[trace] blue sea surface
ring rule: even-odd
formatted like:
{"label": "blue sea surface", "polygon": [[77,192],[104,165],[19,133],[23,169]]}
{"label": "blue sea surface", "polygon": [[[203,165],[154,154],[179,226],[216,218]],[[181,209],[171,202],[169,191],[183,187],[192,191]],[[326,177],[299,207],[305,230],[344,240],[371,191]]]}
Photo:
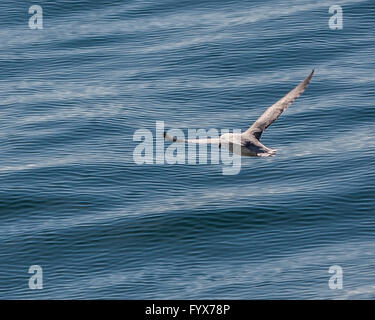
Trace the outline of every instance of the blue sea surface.
{"label": "blue sea surface", "polygon": [[[375,299],[375,4],[373,0],[307,1],[167,0],[92,1],[88,0],[36,1],[43,8],[43,29],[29,29],[31,1],[1,0],[0,8],[0,299]],[[247,129],[263,111],[303,80],[315,67],[315,74],[306,92],[262,135],[262,144],[278,150],[275,157],[242,157],[241,171],[234,175],[223,175],[223,164],[136,164],[132,155],[139,143],[132,138],[138,129],[150,130],[155,135],[156,121],[164,121],[166,129]],[[334,30],[329,27],[329,7],[335,3],[343,9],[343,29]],[[43,269],[43,289],[30,290],[28,268],[37,264]],[[343,289],[329,289],[329,267],[339,265],[343,272]]]}

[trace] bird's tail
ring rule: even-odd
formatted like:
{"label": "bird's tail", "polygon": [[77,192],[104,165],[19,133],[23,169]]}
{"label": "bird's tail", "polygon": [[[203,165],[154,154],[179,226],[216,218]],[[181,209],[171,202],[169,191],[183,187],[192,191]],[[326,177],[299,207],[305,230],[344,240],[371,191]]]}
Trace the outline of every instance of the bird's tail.
{"label": "bird's tail", "polygon": [[269,149],[265,152],[263,152],[257,153],[257,156],[262,157],[264,157],[275,156],[277,149]]}

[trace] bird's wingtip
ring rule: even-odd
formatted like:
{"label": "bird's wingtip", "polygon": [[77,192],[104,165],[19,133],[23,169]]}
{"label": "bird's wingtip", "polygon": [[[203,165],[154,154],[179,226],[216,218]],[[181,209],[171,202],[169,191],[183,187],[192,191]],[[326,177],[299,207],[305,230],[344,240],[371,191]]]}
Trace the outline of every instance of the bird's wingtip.
{"label": "bird's wingtip", "polygon": [[308,81],[313,77],[315,70],[315,68],[313,68],[310,74],[307,76],[306,80],[308,80]]}

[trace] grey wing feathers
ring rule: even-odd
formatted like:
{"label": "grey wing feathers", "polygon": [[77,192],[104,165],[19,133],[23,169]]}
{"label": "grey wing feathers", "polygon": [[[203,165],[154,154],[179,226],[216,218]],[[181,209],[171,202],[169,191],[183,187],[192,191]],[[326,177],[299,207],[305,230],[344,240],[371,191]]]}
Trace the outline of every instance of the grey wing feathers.
{"label": "grey wing feathers", "polygon": [[266,110],[254,123],[244,134],[250,134],[254,136],[258,139],[260,139],[261,135],[274,121],[278,119],[281,114],[304,92],[308,85],[314,73],[313,69],[309,76],[296,87],[281,99]]}

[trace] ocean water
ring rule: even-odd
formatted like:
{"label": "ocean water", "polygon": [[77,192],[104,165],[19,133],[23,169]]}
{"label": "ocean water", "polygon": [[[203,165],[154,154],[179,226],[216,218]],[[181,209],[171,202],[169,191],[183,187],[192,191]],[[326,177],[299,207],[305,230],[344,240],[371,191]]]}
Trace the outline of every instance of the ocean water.
{"label": "ocean water", "polygon": [[[43,29],[29,29],[29,1],[2,1],[0,6],[0,299],[375,299],[375,32],[375,4],[373,0],[311,1],[175,0],[91,1],[87,0],[37,1],[43,10]],[[242,159],[240,173],[224,176],[222,164],[135,164],[132,153],[140,142],[132,140],[137,129],[151,130],[155,139],[155,123],[163,120],[167,129],[247,129],[263,111],[306,77],[314,67],[315,75],[305,93],[263,134],[262,143],[278,150],[275,157]],[[43,269],[43,289],[30,290],[28,268],[37,264]],[[343,29],[331,30],[329,7],[334,4],[343,6]],[[334,265],[342,267],[343,287],[335,290],[329,288],[329,268]]]}

